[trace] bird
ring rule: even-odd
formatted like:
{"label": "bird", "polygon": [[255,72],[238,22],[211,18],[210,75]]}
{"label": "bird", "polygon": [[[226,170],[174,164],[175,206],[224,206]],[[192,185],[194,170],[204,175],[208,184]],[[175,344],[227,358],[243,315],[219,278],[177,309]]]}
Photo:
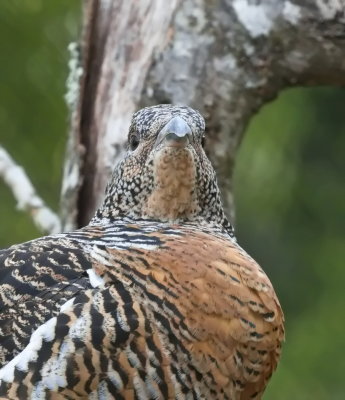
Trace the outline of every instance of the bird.
{"label": "bird", "polygon": [[125,155],[117,164],[106,188],[104,200],[87,226],[74,231],[50,235],[5,249],[0,251],[0,399],[180,399],[222,399],[235,400],[260,399],[278,363],[284,338],[284,315],[272,285],[262,268],[237,243],[234,230],[224,211],[215,171],[205,153],[205,120],[199,112],[187,106],[165,104],[143,108],[134,114],[130,125]]}

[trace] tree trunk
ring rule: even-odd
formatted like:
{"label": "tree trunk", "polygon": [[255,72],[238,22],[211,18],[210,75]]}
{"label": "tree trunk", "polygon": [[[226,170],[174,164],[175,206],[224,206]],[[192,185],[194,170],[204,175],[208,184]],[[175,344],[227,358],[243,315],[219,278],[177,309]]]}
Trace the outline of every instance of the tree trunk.
{"label": "tree trunk", "polygon": [[[285,88],[298,85],[345,84],[345,57],[344,0],[289,1],[283,0],[174,0],[166,2],[162,0],[89,0],[84,2],[83,34],[81,43],[83,75],[80,84],[79,98],[72,114],[70,149],[66,158],[63,199],[65,227],[81,226],[87,224],[103,196],[105,185],[116,162],[121,157],[131,116],[138,108],[159,103],[187,104],[199,110],[207,120],[207,151],[217,171],[225,205],[232,220],[234,212],[232,192],[232,174],[237,150],[247,124],[258,109]],[[70,190],[75,196],[67,196]]]}

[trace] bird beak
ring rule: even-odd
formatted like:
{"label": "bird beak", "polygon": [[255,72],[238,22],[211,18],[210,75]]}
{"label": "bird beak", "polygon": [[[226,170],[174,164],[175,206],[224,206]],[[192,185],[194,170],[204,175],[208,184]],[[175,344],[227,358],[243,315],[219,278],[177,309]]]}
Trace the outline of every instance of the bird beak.
{"label": "bird beak", "polygon": [[188,124],[181,117],[177,116],[169,121],[161,130],[158,135],[154,146],[155,148],[163,142],[164,147],[173,147],[184,148],[189,144],[192,137],[192,132]]}

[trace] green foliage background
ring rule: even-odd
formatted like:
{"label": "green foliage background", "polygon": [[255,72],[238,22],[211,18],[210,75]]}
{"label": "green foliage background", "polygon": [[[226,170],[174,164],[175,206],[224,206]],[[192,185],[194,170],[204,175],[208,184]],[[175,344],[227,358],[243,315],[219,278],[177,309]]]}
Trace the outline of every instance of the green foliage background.
{"label": "green foliage background", "polygon": [[[273,282],[285,312],[287,335],[282,361],[267,390],[265,399],[334,400],[345,398],[345,382],[343,377],[345,369],[345,298],[344,294],[345,272],[344,264],[345,252],[345,193],[344,178],[345,122],[344,113],[345,93],[343,89],[318,88],[314,89],[295,89],[286,91],[276,100],[262,109],[250,124],[237,159],[235,175],[235,193],[237,208],[237,233],[240,243],[263,267]],[[45,2],[41,0],[14,0],[0,4],[0,142],[27,171],[39,193],[51,207],[58,211],[60,183],[68,117],[63,98],[68,59],[67,44],[79,36],[80,2],[68,0]],[[0,247],[27,240],[40,235],[27,215],[17,211],[10,191],[0,180]]]}
{"label": "green foliage background", "polygon": [[[68,43],[78,37],[79,1],[63,0],[56,1],[32,0],[13,0],[1,2],[0,11],[0,143],[6,148],[19,164],[23,166],[32,180],[40,195],[53,209],[58,210],[60,186],[66,136],[68,115],[64,100],[65,83],[68,72]],[[30,217],[17,211],[10,191],[0,180],[0,248],[5,247],[12,243],[27,240],[40,234],[31,223]]]}
{"label": "green foliage background", "polygon": [[345,116],[344,112],[345,94],[344,89],[326,88],[311,89],[295,89],[286,91],[275,101],[265,107],[253,120],[244,139],[237,161],[235,177],[235,194],[237,210],[237,230],[240,243],[263,267],[273,283],[285,312],[286,322],[286,339],[281,363],[267,391],[266,399],[335,400],[345,399],[345,383],[344,379],[345,363],[344,353],[345,303],[344,291],[345,275],[344,261],[345,257],[345,188],[344,184],[345,158]]}

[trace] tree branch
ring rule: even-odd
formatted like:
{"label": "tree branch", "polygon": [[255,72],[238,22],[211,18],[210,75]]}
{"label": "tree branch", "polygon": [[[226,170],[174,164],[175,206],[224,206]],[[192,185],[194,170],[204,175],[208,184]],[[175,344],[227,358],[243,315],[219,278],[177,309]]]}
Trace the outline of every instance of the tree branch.
{"label": "tree branch", "polygon": [[37,194],[32,184],[21,166],[17,165],[5,149],[0,145],[0,176],[10,188],[17,202],[17,209],[28,212],[35,224],[42,232],[50,234],[60,232],[61,226],[59,218],[51,209],[46,206],[41,198]]}
{"label": "tree branch", "polygon": [[256,111],[285,88],[298,85],[345,84],[345,55],[344,4],[342,0],[317,0],[313,2],[302,0],[190,0],[165,2],[163,8],[161,0],[127,1],[89,0],[85,3],[85,14],[83,42],[84,64],[84,83],[80,101],[80,121],[73,126],[86,149],[86,160],[83,171],[84,181],[79,192],[79,226],[87,222],[102,197],[105,184],[115,163],[120,158],[132,112],[141,107],[161,103],[187,104],[199,109],[206,118],[208,130],[208,152],[217,172],[228,213],[233,215],[232,174],[236,154],[247,124]]}

